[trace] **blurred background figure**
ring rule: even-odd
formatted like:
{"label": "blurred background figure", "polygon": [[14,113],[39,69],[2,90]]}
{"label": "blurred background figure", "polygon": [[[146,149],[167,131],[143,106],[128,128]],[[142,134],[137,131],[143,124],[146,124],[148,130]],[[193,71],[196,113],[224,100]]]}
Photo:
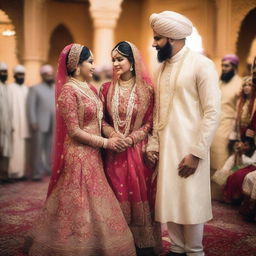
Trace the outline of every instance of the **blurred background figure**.
{"label": "blurred background figure", "polygon": [[51,156],[52,138],[54,115],[55,110],[54,103],[54,71],[52,65],[43,65],[40,70],[42,81],[41,83],[30,88],[28,96],[28,103],[27,101],[29,123],[31,128],[32,134],[32,153],[31,157],[32,167],[32,179],[36,181],[41,180],[45,172],[50,176],[51,166]]}
{"label": "blurred background figure", "polygon": [[[221,96],[221,116],[219,126],[215,135],[211,148],[211,174],[214,175],[215,171],[221,169],[225,163],[229,156],[228,146],[230,133],[231,133],[235,121],[236,115],[236,106],[242,86],[242,79],[238,76],[237,71],[239,62],[239,58],[233,54],[229,54],[222,57],[221,68],[221,72],[219,86],[220,84]],[[220,199],[222,194],[219,186],[214,183],[212,185],[212,195],[214,199]]]}
{"label": "blurred background figure", "polygon": [[218,129],[215,136],[211,149],[211,169],[214,170],[220,169],[222,167],[229,155],[227,146],[228,144],[230,132],[231,132],[236,115],[236,103],[240,93],[242,86],[242,79],[238,76],[237,72],[239,61],[238,57],[232,54],[228,54],[222,58],[221,68],[222,68],[220,79],[220,84],[219,82],[222,97],[221,98],[221,117]]}
{"label": "blurred background figure", "polygon": [[93,83],[98,90],[100,89],[101,85],[107,82],[111,81],[112,77],[113,69],[112,71],[112,66],[108,65],[102,65],[104,66],[97,67],[95,68],[93,76]]}
{"label": "blurred background figure", "polygon": [[25,67],[21,65],[16,65],[13,70],[14,76],[14,83],[10,84],[8,87],[10,94],[12,106],[12,125],[13,129],[12,138],[12,154],[10,160],[8,174],[9,178],[21,179],[25,177],[26,165],[26,143],[29,136],[29,127],[27,117],[26,108],[26,104],[28,92],[28,87],[24,84],[25,74]]}
{"label": "blurred background figure", "polygon": [[0,63],[0,180],[4,182],[8,182],[8,171],[9,161],[12,151],[12,129],[13,131],[12,124],[12,107],[9,89],[6,83],[6,82],[8,78],[8,66],[4,63]]}

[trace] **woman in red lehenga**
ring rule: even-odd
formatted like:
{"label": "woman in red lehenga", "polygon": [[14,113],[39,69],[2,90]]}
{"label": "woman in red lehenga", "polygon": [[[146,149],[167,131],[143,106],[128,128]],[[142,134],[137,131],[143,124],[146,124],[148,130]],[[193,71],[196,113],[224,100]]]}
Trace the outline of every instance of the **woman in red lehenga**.
{"label": "woman in red lehenga", "polygon": [[87,83],[92,76],[93,66],[93,58],[89,49],[77,44],[73,44],[65,47],[60,56],[57,76],[56,95],[57,104],[56,115],[56,126],[55,151],[53,165],[53,171],[48,192],[48,197],[25,246],[29,248],[29,255],[38,256],[126,256],[135,256],[136,254],[132,235],[127,224],[114,194],[109,186],[103,170],[100,148],[116,149],[122,145],[121,139],[106,139],[100,136],[101,132],[101,122],[103,114],[103,106],[96,94],[96,90]]}
{"label": "woman in red lehenga", "polygon": [[154,255],[153,249],[156,245],[154,227],[154,223],[152,219],[152,206],[150,202],[151,192],[152,170],[147,167],[143,160],[143,150],[147,141],[148,134],[151,130],[152,126],[153,106],[153,88],[152,83],[145,69],[137,48],[132,44],[128,42],[121,42],[112,50],[112,57],[114,72],[113,81],[102,85],[101,94],[104,103],[105,111],[105,115],[103,127],[103,132],[107,138],[111,138],[115,137],[124,139],[126,146],[119,152],[107,150],[104,161],[105,165],[105,171],[110,184],[120,204],[133,235],[137,249],[138,255]]}

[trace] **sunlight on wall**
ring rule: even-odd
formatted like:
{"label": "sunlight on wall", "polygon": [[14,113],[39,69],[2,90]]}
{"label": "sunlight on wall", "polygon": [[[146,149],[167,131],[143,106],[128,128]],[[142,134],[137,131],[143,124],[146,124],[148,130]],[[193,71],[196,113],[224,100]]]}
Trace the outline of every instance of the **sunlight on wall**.
{"label": "sunlight on wall", "polygon": [[202,38],[195,27],[193,27],[193,31],[191,35],[192,36],[187,37],[186,42],[186,46],[192,50],[196,51],[197,52],[201,52],[201,54],[204,50],[202,44]]}

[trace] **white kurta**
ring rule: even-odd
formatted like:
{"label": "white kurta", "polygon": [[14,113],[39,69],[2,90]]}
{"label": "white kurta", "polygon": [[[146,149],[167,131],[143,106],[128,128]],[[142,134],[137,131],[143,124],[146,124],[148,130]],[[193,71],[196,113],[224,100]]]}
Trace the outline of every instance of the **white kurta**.
{"label": "white kurta", "polygon": [[221,117],[219,125],[211,147],[211,168],[216,170],[222,168],[229,155],[227,147],[229,141],[229,137],[232,131],[234,125],[236,114],[236,106],[238,98],[242,88],[242,79],[237,75],[235,75],[230,82],[226,83],[220,82],[219,84],[221,92]]}
{"label": "white kurta", "polygon": [[[156,89],[160,91],[160,121],[164,114],[167,111],[172,93],[174,92],[173,103],[168,114],[168,122],[164,129],[157,132],[154,130],[153,135],[150,139],[147,151],[155,150],[159,149],[159,157],[157,190],[155,212],[157,221],[164,223],[169,222],[173,222],[179,224],[198,224],[203,223],[212,218],[210,186],[210,173],[209,150],[214,134],[218,124],[220,108],[220,92],[218,86],[218,76],[213,62],[201,54],[192,51],[184,47],[181,51],[176,54],[166,65],[164,69],[160,71]],[[192,154],[200,158],[199,165],[195,174],[187,178],[181,178],[178,174],[178,166],[182,159],[188,154]],[[181,67],[179,75],[175,86],[174,82],[176,71]],[[156,146],[156,137],[158,137],[160,143],[159,147]]]}
{"label": "white kurta", "polygon": [[12,106],[10,94],[9,86],[0,82],[0,141],[1,155],[8,158],[11,156],[12,152],[12,129],[13,131],[12,122]]}
{"label": "white kurta", "polygon": [[12,178],[19,178],[25,176],[26,152],[26,140],[29,136],[29,129],[26,111],[26,104],[28,92],[28,88],[24,85],[20,86],[15,83],[8,85],[10,91],[10,95],[12,99],[12,104],[13,114],[12,125],[14,130],[13,133],[13,148],[12,155],[10,159],[8,175]]}

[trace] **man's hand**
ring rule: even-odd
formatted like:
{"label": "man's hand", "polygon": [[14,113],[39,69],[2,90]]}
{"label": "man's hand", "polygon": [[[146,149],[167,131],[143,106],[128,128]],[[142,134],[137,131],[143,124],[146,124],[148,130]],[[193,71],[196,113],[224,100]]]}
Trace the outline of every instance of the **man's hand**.
{"label": "man's hand", "polygon": [[159,153],[155,151],[148,151],[150,152],[146,152],[146,154],[145,161],[148,166],[152,169],[154,169],[158,160],[159,160]]}
{"label": "man's hand", "polygon": [[187,178],[193,174],[194,174],[198,166],[199,162],[199,158],[191,154],[190,154],[186,156],[185,156],[181,162],[180,163],[178,167],[179,171],[179,176],[183,178]]}

